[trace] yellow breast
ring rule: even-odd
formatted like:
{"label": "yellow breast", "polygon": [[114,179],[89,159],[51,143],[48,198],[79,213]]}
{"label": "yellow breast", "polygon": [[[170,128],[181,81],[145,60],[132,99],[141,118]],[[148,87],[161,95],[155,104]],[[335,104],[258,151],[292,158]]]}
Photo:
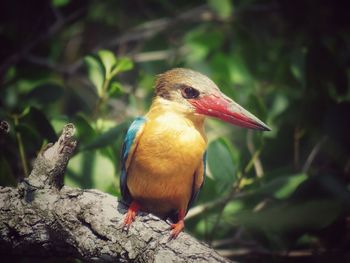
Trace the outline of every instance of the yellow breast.
{"label": "yellow breast", "polygon": [[145,210],[162,216],[173,210],[186,209],[191,195],[193,184],[194,174],[203,161],[203,157],[206,147],[206,138],[204,133],[203,122],[202,118],[193,119],[189,118],[178,112],[169,110],[165,111],[153,106],[147,116],[147,121],[144,128],[128,170],[127,183],[130,192],[133,198],[138,201]]}

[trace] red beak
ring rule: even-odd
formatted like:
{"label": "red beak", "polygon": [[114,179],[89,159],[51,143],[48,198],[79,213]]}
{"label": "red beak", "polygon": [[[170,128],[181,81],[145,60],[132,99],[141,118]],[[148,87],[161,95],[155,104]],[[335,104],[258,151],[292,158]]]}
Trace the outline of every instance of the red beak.
{"label": "red beak", "polygon": [[228,97],[219,91],[218,93],[204,96],[198,99],[190,99],[189,101],[196,109],[196,113],[218,118],[224,121],[241,127],[259,130],[266,131],[272,130],[264,123],[252,114]]}

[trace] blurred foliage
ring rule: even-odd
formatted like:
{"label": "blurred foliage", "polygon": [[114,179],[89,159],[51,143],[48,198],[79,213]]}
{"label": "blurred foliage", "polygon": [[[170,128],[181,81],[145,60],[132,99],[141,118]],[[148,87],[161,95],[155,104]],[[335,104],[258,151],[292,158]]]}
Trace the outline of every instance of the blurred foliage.
{"label": "blurred foliage", "polygon": [[1,84],[0,119],[10,123],[10,131],[0,133],[0,185],[14,185],[29,172],[35,157],[44,145],[55,140],[65,123],[72,122],[77,126],[79,146],[67,169],[66,184],[84,188],[95,188],[120,196],[118,178],[120,173],[119,154],[125,132],[133,118],[146,112],[152,100],[154,76],[172,67],[188,67],[202,72],[211,77],[226,94],[268,123],[273,131],[265,133],[254,132],[230,126],[215,120],[207,120],[208,145],[208,174],[205,185],[187,220],[187,231],[209,243],[228,257],[245,262],[343,262],[350,261],[349,207],[350,203],[350,94],[349,90],[350,64],[350,18],[345,1],[313,0],[284,1],[266,0],[175,1],[157,0],[148,1],[44,0],[35,2],[15,0],[0,2],[0,78]]}

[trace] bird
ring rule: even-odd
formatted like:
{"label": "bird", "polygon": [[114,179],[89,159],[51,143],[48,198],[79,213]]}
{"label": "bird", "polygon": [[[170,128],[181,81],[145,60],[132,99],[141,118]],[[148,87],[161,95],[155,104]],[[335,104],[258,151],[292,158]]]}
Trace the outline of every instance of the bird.
{"label": "bird", "polygon": [[155,82],[155,96],[147,114],[136,118],[127,131],[122,148],[121,162],[120,190],[123,199],[129,206],[122,224],[128,230],[139,211],[150,213],[164,219],[170,218],[172,220],[170,238],[175,239],[184,228],[184,219],[189,209],[192,205],[203,185],[205,178],[207,151],[207,138],[205,133],[204,122],[207,117],[214,117],[237,126],[263,131],[271,130],[267,125],[224,94],[210,78],[203,74],[186,68],[175,68],[158,75]]}

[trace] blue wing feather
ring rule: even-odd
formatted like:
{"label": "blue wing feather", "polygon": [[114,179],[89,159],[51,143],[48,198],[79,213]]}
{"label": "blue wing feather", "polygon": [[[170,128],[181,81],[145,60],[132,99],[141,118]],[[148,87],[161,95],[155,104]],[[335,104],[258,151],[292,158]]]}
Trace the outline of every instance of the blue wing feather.
{"label": "blue wing feather", "polygon": [[136,136],[138,132],[146,121],[146,117],[137,117],[133,122],[129,128],[125,137],[122,149],[121,158],[121,167],[122,165],[120,180],[120,188],[123,200],[128,203],[132,202],[131,197],[131,196],[127,187],[127,170],[126,163],[130,153],[130,150],[135,142]]}
{"label": "blue wing feather", "polygon": [[207,156],[207,152],[206,150],[203,156],[203,181],[200,187],[197,191],[193,190],[192,193],[187,209],[187,211],[191,208],[197,197],[199,192],[200,192],[204,184],[206,175],[206,168]]}

